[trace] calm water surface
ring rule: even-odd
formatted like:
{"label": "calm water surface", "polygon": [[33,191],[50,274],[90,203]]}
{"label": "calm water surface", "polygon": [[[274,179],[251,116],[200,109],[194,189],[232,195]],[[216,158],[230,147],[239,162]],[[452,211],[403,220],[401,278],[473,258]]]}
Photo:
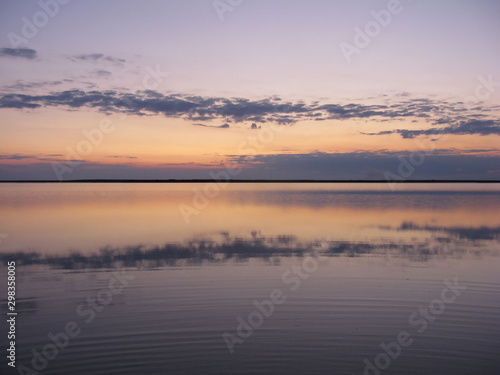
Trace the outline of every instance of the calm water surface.
{"label": "calm water surface", "polygon": [[[0,186],[0,252],[3,261],[0,272],[2,311],[6,315],[7,262],[14,260],[17,265],[17,365],[45,367],[40,374],[480,374],[500,374],[500,185],[415,184],[399,185],[394,193],[384,184],[245,184],[226,187],[208,199],[199,198],[204,184],[4,184]],[[49,334],[63,332],[69,321],[79,330],[58,353],[51,352]],[[2,350],[7,349],[7,324],[1,324]],[[12,374],[5,357],[0,359],[0,373]]]}

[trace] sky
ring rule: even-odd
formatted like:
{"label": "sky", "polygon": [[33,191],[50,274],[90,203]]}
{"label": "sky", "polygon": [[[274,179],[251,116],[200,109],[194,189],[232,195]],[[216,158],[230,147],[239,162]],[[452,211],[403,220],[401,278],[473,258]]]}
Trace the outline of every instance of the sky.
{"label": "sky", "polygon": [[142,179],[351,179],[384,180],[447,179],[500,180],[500,3],[496,0],[399,0],[146,0],[47,0],[18,2],[6,0],[0,2],[0,180],[64,180],[93,178]]}

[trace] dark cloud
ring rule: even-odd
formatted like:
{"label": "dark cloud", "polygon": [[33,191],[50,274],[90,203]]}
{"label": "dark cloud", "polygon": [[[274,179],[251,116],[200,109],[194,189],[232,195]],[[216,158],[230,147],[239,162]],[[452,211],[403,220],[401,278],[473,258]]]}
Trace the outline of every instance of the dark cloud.
{"label": "dark cloud", "polygon": [[361,132],[361,134],[366,135],[387,135],[396,133],[396,131],[391,130],[389,131],[382,131],[375,133],[369,133]]}
{"label": "dark cloud", "polygon": [[6,108],[27,109],[31,109],[41,107],[41,105],[37,103],[33,103],[31,96],[20,94],[5,94],[0,99],[0,108]]}
{"label": "dark cloud", "polygon": [[[414,138],[418,136],[425,135],[425,136],[445,134],[456,135],[483,135],[481,136],[490,135],[500,135],[500,120],[470,120],[466,121],[461,121],[456,124],[445,127],[437,128],[433,128],[422,130],[418,130],[398,129],[390,131],[385,131],[374,133],[361,133],[367,135],[377,135],[398,134],[405,138]],[[444,123],[442,120],[440,124]]]}
{"label": "dark cloud", "polygon": [[[117,163],[106,164],[83,161],[69,161],[61,159],[53,162],[68,165],[72,171],[62,174],[62,180],[87,179],[191,179],[195,178],[202,179],[207,179],[207,168],[193,164],[184,168],[178,165],[149,167],[143,167],[132,165]],[[25,163],[13,165],[12,162],[8,164],[0,162],[0,180],[56,180],[58,179],[51,162],[41,162]]]}
{"label": "dark cloud", "polygon": [[[193,121],[197,126],[216,127],[215,125],[199,123],[203,121],[218,121],[227,123],[221,128],[228,128],[230,123],[252,122],[251,129],[257,129],[257,123],[271,122],[283,125],[290,125],[300,121],[311,120],[317,121],[354,119],[375,122],[384,122],[408,119],[414,122],[423,120],[429,124],[430,128],[424,129],[397,129],[362,134],[374,136],[397,134],[404,138],[413,138],[419,136],[433,136],[441,134],[471,135],[500,135],[500,119],[491,115],[492,108],[481,107],[480,111],[466,109],[460,102],[452,103],[445,101],[418,98],[412,99],[402,95],[403,101],[382,105],[366,105],[355,103],[333,104],[315,102],[308,104],[301,102],[287,102],[273,98],[254,100],[238,98],[207,97],[179,94],[166,95],[152,90],[147,90],[134,93],[125,93],[114,90],[100,91],[66,90],[43,95],[7,94],[0,96],[0,108],[35,108],[43,106],[58,106],[74,108],[93,108],[106,113],[125,113],[138,116],[159,115]],[[112,73],[105,70],[96,70],[95,75],[108,76]],[[100,59],[100,53],[91,58]]]}
{"label": "dark cloud", "polygon": [[27,155],[12,154],[10,155],[0,155],[0,160],[19,160],[30,159],[35,158],[35,156]]}
{"label": "dark cloud", "polygon": [[211,128],[226,129],[230,128],[230,126],[229,124],[225,124],[218,126],[208,125],[199,123],[195,123],[194,126],[197,126]]}
{"label": "dark cloud", "polygon": [[0,57],[6,57],[19,58],[31,60],[35,59],[37,56],[37,51],[32,49],[24,48],[1,48],[0,51]]}
{"label": "dark cloud", "polygon": [[126,62],[126,60],[125,59],[117,58],[99,53],[93,53],[89,54],[84,54],[69,56],[68,58],[73,61],[85,61],[96,62],[100,61],[109,62],[117,64],[122,64]]}
{"label": "dark cloud", "polygon": [[[379,151],[377,152],[328,153],[292,154],[248,155],[240,155],[228,156],[230,162],[244,167],[241,178],[303,179],[332,180],[386,180],[387,172],[398,175],[402,159],[409,162],[410,152],[399,152]],[[410,174],[405,176],[401,180],[448,179],[463,179],[494,180],[500,178],[497,173],[500,157],[493,155],[489,156],[469,154],[465,154],[458,150],[437,150],[431,153],[424,155],[422,164],[413,168]]]}
{"label": "dark cloud", "polygon": [[[409,153],[380,151],[376,152],[293,154],[247,155],[231,155],[224,157],[232,167],[241,166],[243,170],[234,178],[243,179],[283,179],[350,180],[385,180],[387,171],[397,175],[402,159],[409,161]],[[64,175],[64,179],[91,179],[95,178],[138,179],[207,179],[207,167],[216,172],[226,170],[216,163],[203,165],[198,163],[159,165],[155,167],[144,167],[137,165],[94,163],[76,160],[67,161],[62,157],[52,157],[48,155],[1,155],[5,163],[0,162],[0,179],[57,179],[50,162],[75,163],[76,168]],[[460,179],[483,180],[498,180],[500,176],[500,156],[491,155],[459,154],[459,151],[439,150],[425,157],[422,164],[415,168],[409,176],[405,176],[404,180],[447,180]],[[22,164],[13,165],[13,160],[24,160]],[[26,163],[29,159],[33,159],[33,163]]]}
{"label": "dark cloud", "polygon": [[63,154],[35,155],[11,154],[0,154],[0,160],[16,160],[14,161],[23,160],[31,160],[41,162],[73,162],[71,163],[78,162],[83,162],[83,160],[71,160],[63,159]]}

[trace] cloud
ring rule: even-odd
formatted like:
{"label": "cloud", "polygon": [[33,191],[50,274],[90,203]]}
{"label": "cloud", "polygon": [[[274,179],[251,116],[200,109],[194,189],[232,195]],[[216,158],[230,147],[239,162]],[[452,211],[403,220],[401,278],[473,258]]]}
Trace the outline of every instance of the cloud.
{"label": "cloud", "polygon": [[131,159],[137,159],[137,157],[135,156],[118,155],[117,155],[111,155],[106,157],[110,158],[114,158]]}
{"label": "cloud", "polygon": [[94,76],[101,77],[108,77],[112,76],[112,73],[110,71],[104,70],[95,70],[90,73]]}
{"label": "cloud", "polygon": [[76,62],[78,61],[97,62],[101,61],[114,63],[116,64],[120,64],[120,65],[126,62],[126,60],[124,59],[114,57],[100,53],[92,53],[88,54],[84,54],[69,56],[68,58],[72,61]]}
{"label": "cloud", "polygon": [[437,128],[433,128],[422,130],[418,130],[398,129],[390,131],[385,131],[374,133],[361,133],[365,135],[376,135],[399,134],[404,138],[411,139],[423,135],[427,136],[434,135],[442,135],[446,134],[455,135],[500,135],[500,120],[470,120],[466,121],[461,121],[456,124],[445,127]]}
{"label": "cloud", "polygon": [[[402,159],[409,160],[409,153],[401,152],[391,152],[382,150],[374,152],[290,154],[248,155],[228,155],[224,157],[226,164],[243,168],[237,179],[281,179],[350,180],[386,180],[385,172],[397,174]],[[62,157],[43,155],[29,155],[14,154],[0,156],[0,179],[56,179],[51,163],[55,162],[76,164],[71,173],[64,175],[65,179],[115,178],[120,179],[180,179],[207,178],[207,168],[215,172],[224,171],[219,162],[208,164],[191,163],[177,164],[165,164],[153,166],[142,166],[138,164],[109,164],[75,160],[69,162]],[[437,150],[434,154],[425,156],[423,163],[417,167],[407,179],[412,180],[434,179],[439,180],[467,179],[472,180],[498,180],[500,176],[498,169],[500,162],[500,155],[476,155],[472,152],[460,155],[459,150]]]}
{"label": "cloud", "polygon": [[18,160],[31,159],[35,158],[35,156],[27,155],[12,154],[8,155],[1,155],[0,153],[0,160]]}
{"label": "cloud", "polygon": [[21,94],[5,94],[0,99],[0,108],[5,108],[28,109],[32,109],[36,108],[41,107],[41,104],[33,103],[30,96]]}
{"label": "cloud", "polygon": [[215,126],[198,123],[195,123],[194,126],[197,126],[211,128],[226,129],[230,128],[230,125],[228,124],[227,123],[219,126]]}
{"label": "cloud", "polygon": [[[182,94],[164,94],[151,90],[139,91],[135,93],[120,92],[115,90],[101,91],[85,91],[76,89],[49,93],[44,95],[8,94],[0,95],[0,108],[36,108],[44,106],[56,106],[73,108],[93,108],[105,113],[123,113],[140,116],[161,115],[174,118],[181,118],[192,121],[196,121],[195,125],[209,127],[217,127],[213,125],[200,123],[197,121],[220,121],[225,123],[221,128],[228,128],[230,122],[237,123],[252,122],[251,129],[257,129],[257,122],[262,123],[270,122],[282,125],[290,125],[303,121],[318,121],[333,120],[340,121],[350,119],[384,122],[408,119],[414,122],[423,120],[432,127],[425,129],[396,129],[361,134],[373,136],[397,134],[404,138],[413,138],[419,136],[434,136],[438,134],[475,135],[500,135],[500,118],[493,113],[494,107],[480,107],[474,110],[465,108],[463,103],[420,98],[408,98],[402,95],[403,101],[395,97],[392,104],[326,103],[315,102],[311,103],[285,101],[272,98],[257,100],[242,98],[206,97]],[[96,70],[95,75],[108,76],[112,73],[105,70]]]}
{"label": "cloud", "polygon": [[83,160],[70,160],[63,158],[62,154],[35,155],[20,154],[15,153],[17,154],[0,154],[0,160],[11,160],[15,161],[26,160],[31,160],[39,162],[61,162],[65,163],[69,162],[72,163],[83,162]]}
{"label": "cloud", "polygon": [[[398,175],[401,159],[409,160],[410,152],[391,152],[382,150],[374,152],[331,153],[287,154],[249,155],[227,155],[228,163],[242,166],[243,170],[239,178],[248,179],[256,178],[287,179],[348,180],[386,180],[386,171]],[[493,180],[499,176],[489,172],[497,170],[500,163],[500,156],[494,155],[476,155],[472,152],[466,153],[459,150],[437,150],[430,154],[424,155],[423,163],[414,169],[408,180],[441,179],[449,179]]]}
{"label": "cloud", "polygon": [[37,56],[37,51],[32,49],[26,48],[1,48],[0,51],[0,57],[6,57],[19,58],[31,60],[35,59]]}
{"label": "cloud", "polygon": [[18,90],[22,91],[26,90],[50,87],[61,85],[65,82],[63,81],[69,82],[73,82],[70,80],[65,80],[49,81],[27,82],[21,80],[17,80],[15,84],[9,85],[4,87],[5,89],[10,90]]}

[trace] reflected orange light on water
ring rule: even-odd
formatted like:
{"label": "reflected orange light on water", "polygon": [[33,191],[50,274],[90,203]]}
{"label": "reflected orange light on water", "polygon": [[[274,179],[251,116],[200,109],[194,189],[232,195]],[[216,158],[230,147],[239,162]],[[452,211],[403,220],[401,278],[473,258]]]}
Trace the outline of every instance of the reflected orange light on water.
{"label": "reflected orange light on water", "polygon": [[[192,206],[195,193],[203,188],[202,184],[153,185],[149,184],[53,184],[9,185],[1,185],[0,212],[0,230],[10,235],[2,245],[3,251],[34,250],[51,253],[72,250],[94,252],[107,245],[124,246],[143,244],[162,244],[168,242],[182,242],[196,236],[207,236],[222,232],[245,237],[256,231],[265,236],[293,235],[300,240],[308,241],[318,239],[359,241],[389,239],[393,241],[409,241],[413,238],[425,239],[430,233],[414,230],[395,230],[403,225],[461,228],[500,227],[498,215],[500,204],[495,193],[464,194],[452,192],[389,193],[386,186],[358,186],[323,184],[288,185],[272,184],[232,185],[219,193],[217,197],[208,201],[206,208],[199,210],[199,215],[193,215],[189,224],[184,221],[179,208],[180,204]],[[457,185],[452,185],[453,190],[459,190]],[[411,190],[418,190],[418,186],[413,186]],[[351,187],[354,191],[346,192]]]}

